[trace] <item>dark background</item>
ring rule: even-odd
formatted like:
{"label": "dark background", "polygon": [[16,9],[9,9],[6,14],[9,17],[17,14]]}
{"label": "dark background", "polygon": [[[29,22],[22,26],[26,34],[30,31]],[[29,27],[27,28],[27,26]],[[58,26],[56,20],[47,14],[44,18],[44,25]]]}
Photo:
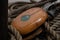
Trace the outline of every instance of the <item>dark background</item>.
{"label": "dark background", "polygon": [[8,5],[8,1],[6,0],[0,0],[0,40],[7,40],[7,33],[8,35],[7,30],[7,21],[8,11],[7,13]]}

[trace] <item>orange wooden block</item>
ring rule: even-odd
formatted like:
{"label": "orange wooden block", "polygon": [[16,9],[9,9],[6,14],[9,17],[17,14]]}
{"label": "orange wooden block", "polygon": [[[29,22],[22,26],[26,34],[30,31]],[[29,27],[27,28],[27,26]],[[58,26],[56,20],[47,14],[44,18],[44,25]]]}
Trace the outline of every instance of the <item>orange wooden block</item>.
{"label": "orange wooden block", "polygon": [[36,7],[34,8],[29,9],[22,13],[18,16],[12,21],[12,26],[14,27],[23,35],[27,34],[33,31],[45,22],[45,21],[48,17],[48,15],[42,8]]}

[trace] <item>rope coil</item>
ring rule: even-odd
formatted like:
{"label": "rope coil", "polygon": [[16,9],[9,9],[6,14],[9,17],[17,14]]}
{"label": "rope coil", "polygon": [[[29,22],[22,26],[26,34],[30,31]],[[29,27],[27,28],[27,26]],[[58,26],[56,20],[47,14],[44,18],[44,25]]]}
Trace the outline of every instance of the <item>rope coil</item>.
{"label": "rope coil", "polygon": [[[12,36],[12,38],[14,38],[14,36],[16,37],[15,40],[26,40],[31,38],[32,39],[33,38],[32,35],[35,36],[35,35],[38,35],[40,31],[39,31],[41,29],[37,30],[37,32],[35,34],[30,35],[31,36],[24,39],[22,38],[22,35],[16,29],[16,28],[14,28],[10,25],[12,20],[14,19],[15,17],[18,16],[20,12],[20,13],[26,10],[32,8],[32,7],[40,7],[46,3],[48,3],[49,1],[45,1],[40,3],[17,2],[17,3],[12,3],[13,4],[8,6],[9,12],[8,12],[8,29],[12,31],[13,34],[15,35],[11,35]],[[16,13],[18,13],[16,14]],[[12,19],[10,20],[10,19]],[[57,34],[57,35],[59,35]],[[57,36],[58,37],[58,36]],[[12,39],[11,39],[12,40]],[[14,40],[14,39],[13,39]]]}

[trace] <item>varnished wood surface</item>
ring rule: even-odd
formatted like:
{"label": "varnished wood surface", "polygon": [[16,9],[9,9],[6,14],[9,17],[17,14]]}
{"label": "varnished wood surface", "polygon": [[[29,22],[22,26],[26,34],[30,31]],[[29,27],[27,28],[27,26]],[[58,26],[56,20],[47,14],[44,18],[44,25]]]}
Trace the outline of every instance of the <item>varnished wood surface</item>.
{"label": "varnished wood surface", "polygon": [[[27,34],[33,31],[37,28],[44,23],[48,16],[46,12],[41,8],[37,7],[33,8],[30,8],[32,9],[26,10],[26,11],[22,13],[18,16],[12,21],[12,26],[14,27],[23,35]],[[21,21],[21,17],[25,15],[31,15],[29,20],[25,21]]]}

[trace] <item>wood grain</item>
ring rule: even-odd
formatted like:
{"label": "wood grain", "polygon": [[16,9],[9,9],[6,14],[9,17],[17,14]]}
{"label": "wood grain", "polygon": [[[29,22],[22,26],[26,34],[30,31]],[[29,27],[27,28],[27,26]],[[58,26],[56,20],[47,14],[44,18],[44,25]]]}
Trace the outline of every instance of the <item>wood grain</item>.
{"label": "wood grain", "polygon": [[[29,9],[22,13],[18,16],[12,21],[12,26],[14,27],[23,35],[27,34],[33,31],[45,22],[45,21],[48,17],[48,15],[42,8],[36,7],[34,8]],[[30,16],[30,19],[26,21],[21,21],[21,17],[25,15],[30,15],[32,16]],[[32,15],[31,14],[34,14]]]}

